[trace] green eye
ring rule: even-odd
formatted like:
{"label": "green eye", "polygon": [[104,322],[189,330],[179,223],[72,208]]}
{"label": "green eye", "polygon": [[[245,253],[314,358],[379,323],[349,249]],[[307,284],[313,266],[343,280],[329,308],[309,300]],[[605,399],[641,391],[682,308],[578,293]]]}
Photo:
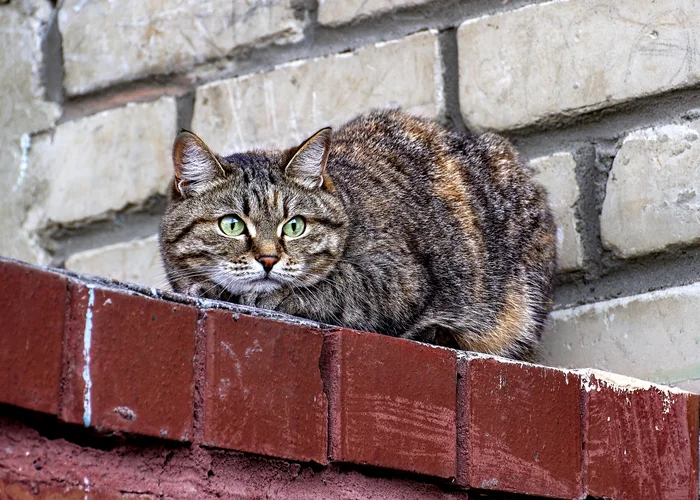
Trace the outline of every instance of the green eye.
{"label": "green eye", "polygon": [[246,228],[245,224],[241,219],[234,215],[228,215],[221,218],[218,223],[219,227],[224,234],[228,236],[238,236],[244,233]]}
{"label": "green eye", "polygon": [[285,223],[282,230],[285,235],[289,237],[297,237],[304,233],[306,225],[305,219],[300,216],[295,216]]}

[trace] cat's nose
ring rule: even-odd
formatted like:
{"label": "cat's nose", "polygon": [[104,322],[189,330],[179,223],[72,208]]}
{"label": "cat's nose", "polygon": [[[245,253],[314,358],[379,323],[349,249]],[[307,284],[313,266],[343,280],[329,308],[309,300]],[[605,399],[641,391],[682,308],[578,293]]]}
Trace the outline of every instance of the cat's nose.
{"label": "cat's nose", "polygon": [[263,265],[265,271],[268,273],[272,270],[273,266],[279,261],[279,257],[272,255],[262,255],[257,257],[257,261]]}

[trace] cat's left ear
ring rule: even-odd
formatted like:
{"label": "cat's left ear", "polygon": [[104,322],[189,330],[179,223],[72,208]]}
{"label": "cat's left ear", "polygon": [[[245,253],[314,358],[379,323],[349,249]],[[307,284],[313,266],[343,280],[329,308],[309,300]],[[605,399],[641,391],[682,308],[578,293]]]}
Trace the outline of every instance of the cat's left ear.
{"label": "cat's left ear", "polygon": [[183,130],[176,138],[173,149],[173,159],[176,188],[185,197],[197,194],[200,190],[219,176],[225,175],[225,171],[214,154],[200,138],[193,133]]}
{"label": "cat's left ear", "polygon": [[324,186],[327,190],[332,191],[332,185],[326,173],[326,165],[330,148],[331,135],[332,128],[324,128],[317,132],[304,142],[302,144],[287,165],[284,172],[287,180],[295,183],[304,188],[311,190]]}

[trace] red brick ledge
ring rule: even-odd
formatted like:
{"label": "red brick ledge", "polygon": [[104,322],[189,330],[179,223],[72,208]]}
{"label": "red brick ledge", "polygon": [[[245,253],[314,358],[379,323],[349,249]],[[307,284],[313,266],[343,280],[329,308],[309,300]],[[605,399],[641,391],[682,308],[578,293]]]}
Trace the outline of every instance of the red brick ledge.
{"label": "red brick ledge", "polygon": [[[568,371],[458,352],[399,339],[331,327],[278,314],[30,266],[12,260],[0,260],[1,293],[0,403],[57,416],[57,420],[104,432],[151,436],[162,442],[194,443],[191,453],[223,453],[215,450],[230,450],[319,465],[322,470],[337,471],[336,463],[385,469],[387,474],[414,474],[411,485],[428,484],[559,498],[697,499],[699,396],[593,370]],[[24,487],[31,477],[13,468],[13,455],[0,446],[0,472],[9,471],[3,487]],[[0,425],[0,438],[17,429],[16,420]]]}

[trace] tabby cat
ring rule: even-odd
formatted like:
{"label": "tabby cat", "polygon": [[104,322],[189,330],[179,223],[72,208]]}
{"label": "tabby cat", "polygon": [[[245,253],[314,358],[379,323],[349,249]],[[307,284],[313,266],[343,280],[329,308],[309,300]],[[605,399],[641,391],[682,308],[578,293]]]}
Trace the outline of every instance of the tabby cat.
{"label": "tabby cat", "polygon": [[278,151],[253,151],[224,157],[214,154],[197,135],[184,131],[178,135],[173,150],[175,177],[160,232],[160,246],[170,284],[178,292],[280,311],[326,323],[517,359],[531,359],[550,309],[555,269],[555,225],[542,188],[534,182],[510,142],[494,134],[475,136],[445,128],[433,121],[393,110],[373,112],[360,116],[335,131],[325,127],[296,148]]}

